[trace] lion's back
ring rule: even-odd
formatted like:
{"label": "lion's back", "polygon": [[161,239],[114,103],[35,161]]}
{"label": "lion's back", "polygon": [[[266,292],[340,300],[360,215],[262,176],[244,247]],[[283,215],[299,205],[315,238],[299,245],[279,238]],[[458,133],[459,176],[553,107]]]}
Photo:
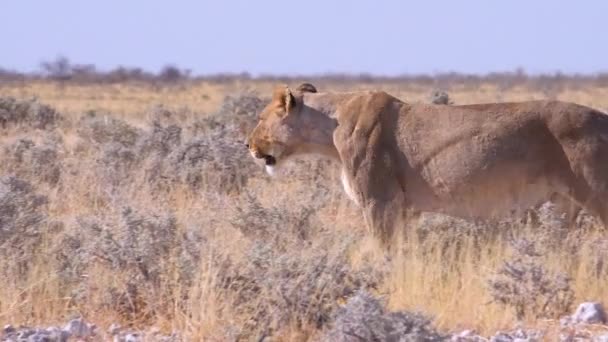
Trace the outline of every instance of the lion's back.
{"label": "lion's back", "polygon": [[[432,190],[433,194],[444,200],[441,206],[448,209],[456,198],[467,204],[464,210],[477,212],[481,215],[485,209],[506,210],[515,202],[524,207],[544,198],[557,188],[567,193],[573,179],[587,177],[584,173],[608,174],[608,162],[600,161],[602,155],[608,154],[608,116],[591,108],[571,103],[554,101],[534,101],[532,102],[487,104],[434,108],[430,106],[415,108],[404,114],[399,150],[406,156],[407,164],[417,171]],[[604,178],[596,177],[595,186],[604,187]]]}

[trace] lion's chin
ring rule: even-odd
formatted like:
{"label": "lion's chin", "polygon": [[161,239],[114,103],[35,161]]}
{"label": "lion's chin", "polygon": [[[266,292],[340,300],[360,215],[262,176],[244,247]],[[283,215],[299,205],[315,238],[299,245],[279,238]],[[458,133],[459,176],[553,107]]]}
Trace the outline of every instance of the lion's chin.
{"label": "lion's chin", "polygon": [[267,173],[271,176],[276,176],[277,174],[277,167],[274,165],[265,165],[265,169]]}

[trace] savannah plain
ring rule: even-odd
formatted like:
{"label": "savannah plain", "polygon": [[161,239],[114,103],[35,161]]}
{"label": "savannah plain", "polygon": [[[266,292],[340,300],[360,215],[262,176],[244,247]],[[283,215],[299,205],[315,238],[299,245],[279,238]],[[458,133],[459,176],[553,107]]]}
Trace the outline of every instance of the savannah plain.
{"label": "savannah plain", "polygon": [[[443,89],[455,104],[552,99],[574,102],[608,112],[608,76],[589,77],[560,75],[537,77],[511,73],[483,77],[455,75],[409,78],[337,77],[290,78],[286,79],[237,77],[142,81],[97,82],[44,79],[13,79],[0,82],[0,324],[21,325],[59,324],[80,316],[106,332],[111,323],[142,330],[154,327],[165,333],[178,332],[183,340],[307,341],[348,339],[340,334],[359,325],[395,326],[414,336],[440,336],[471,329],[484,336],[521,327],[543,331],[548,341],[565,332],[558,319],[573,312],[581,301],[599,301],[608,306],[608,235],[584,212],[571,227],[549,203],[531,211],[527,218],[477,224],[428,213],[402,229],[395,250],[385,251],[366,230],[360,212],[346,197],[339,181],[339,166],[332,161],[312,157],[293,161],[281,176],[271,178],[250,157],[243,141],[277,84],[311,82],[320,91],[384,90],[407,102],[430,102],[433,91]],[[590,331],[605,331],[606,327],[600,325],[584,328]]]}

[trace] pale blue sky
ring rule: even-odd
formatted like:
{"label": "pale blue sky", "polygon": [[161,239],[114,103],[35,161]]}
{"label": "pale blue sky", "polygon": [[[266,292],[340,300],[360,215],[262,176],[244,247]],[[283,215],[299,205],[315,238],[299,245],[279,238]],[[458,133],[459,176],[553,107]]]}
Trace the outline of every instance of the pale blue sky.
{"label": "pale blue sky", "polygon": [[214,1],[176,0],[170,1],[134,0],[0,0],[0,67],[28,71],[37,70],[41,61],[64,55],[74,62],[95,64],[98,68],[107,69],[120,65],[137,66],[154,71],[169,62],[198,73],[237,72],[292,74],[304,74],[330,72],[364,72],[380,74],[419,73],[450,71],[473,73],[512,70],[519,66],[532,73],[556,71],[590,73],[608,70],[608,0],[578,0],[574,1],[540,0],[380,1],[282,0],[255,1],[221,0]]}

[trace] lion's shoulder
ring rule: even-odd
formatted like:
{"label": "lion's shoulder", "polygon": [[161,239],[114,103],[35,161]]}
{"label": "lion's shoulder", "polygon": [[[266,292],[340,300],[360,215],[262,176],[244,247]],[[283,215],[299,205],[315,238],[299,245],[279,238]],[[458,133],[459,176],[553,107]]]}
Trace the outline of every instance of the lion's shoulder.
{"label": "lion's shoulder", "polygon": [[338,126],[334,133],[334,143],[343,159],[349,156],[353,157],[362,153],[376,145],[381,144],[386,138],[395,134],[396,126],[395,118],[400,115],[400,111],[402,108],[403,102],[383,91],[366,91],[356,93],[341,105],[338,111]]}
{"label": "lion's shoulder", "polygon": [[363,91],[355,94],[342,104],[338,110],[339,120],[341,124],[347,124],[356,125],[357,129],[364,130],[369,129],[382,118],[382,115],[399,112],[402,101],[383,91]]}

